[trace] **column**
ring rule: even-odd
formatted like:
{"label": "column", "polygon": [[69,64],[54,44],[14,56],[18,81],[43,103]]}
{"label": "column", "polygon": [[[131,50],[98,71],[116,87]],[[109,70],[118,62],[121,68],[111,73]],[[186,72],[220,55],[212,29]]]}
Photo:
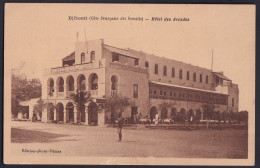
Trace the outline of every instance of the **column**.
{"label": "column", "polygon": [[69,89],[68,84],[65,84],[64,89],[64,93],[65,91],[64,96],[65,97],[69,97],[68,91]]}
{"label": "column", "polygon": [[41,121],[43,122],[47,122],[47,108],[43,108],[45,109],[42,111],[42,117]]}
{"label": "column", "polygon": [[56,92],[56,99],[58,96],[58,87],[56,87],[54,92],[54,96]]}
{"label": "column", "polygon": [[74,106],[74,123],[77,123],[78,121],[77,116],[78,118],[78,113],[77,115],[78,112],[76,106]]}
{"label": "column", "polygon": [[83,125],[88,125],[88,105],[85,110],[85,124]]}
{"label": "column", "polygon": [[[77,84],[74,84],[74,93],[76,93],[76,91],[78,88]],[[74,83],[77,83],[77,81],[75,82],[74,80]]]}
{"label": "column", "polygon": [[29,106],[29,120],[33,121],[32,120],[33,114],[33,105],[31,103]]}
{"label": "column", "polygon": [[67,121],[67,114],[66,116],[67,112],[66,114],[67,110],[65,107],[63,114],[64,112],[63,117],[64,115],[64,123],[68,122]]}
{"label": "column", "polygon": [[105,110],[103,109],[99,111],[101,112],[99,113],[98,111],[98,126],[104,126],[105,124]]}
{"label": "column", "polygon": [[56,116],[57,118],[56,114],[56,110],[57,111],[55,107],[54,110],[54,118],[53,116],[55,122],[57,120]]}

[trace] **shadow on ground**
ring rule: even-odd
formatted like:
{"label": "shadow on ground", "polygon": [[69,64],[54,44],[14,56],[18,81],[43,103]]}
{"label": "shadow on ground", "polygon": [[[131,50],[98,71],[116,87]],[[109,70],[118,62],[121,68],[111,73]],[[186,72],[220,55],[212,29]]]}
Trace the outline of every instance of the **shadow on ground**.
{"label": "shadow on ground", "polygon": [[53,142],[57,142],[62,141],[56,138],[68,136],[66,135],[58,134],[42,132],[43,131],[37,131],[22,129],[15,128],[11,128],[11,142],[14,143],[40,143]]}

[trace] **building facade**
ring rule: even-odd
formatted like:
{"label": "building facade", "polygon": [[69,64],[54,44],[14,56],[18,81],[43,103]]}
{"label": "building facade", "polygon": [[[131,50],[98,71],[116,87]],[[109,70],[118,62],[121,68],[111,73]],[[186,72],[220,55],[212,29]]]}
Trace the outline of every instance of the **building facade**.
{"label": "building facade", "polygon": [[[122,116],[130,121],[133,119],[134,114],[141,113],[143,117],[153,118],[157,113],[161,119],[169,118],[176,113],[181,112],[191,116],[199,116],[200,120],[204,118],[203,104],[214,105],[214,110],[220,113],[227,112],[238,112],[239,94],[238,84],[235,84],[221,72],[214,72],[207,69],[177,61],[130,49],[123,49],[111,46],[105,44],[103,39],[84,42],[76,42],[74,51],[69,55],[62,59],[62,66],[54,68],[48,69],[43,76],[42,97],[51,105],[43,112],[42,121],[46,122],[54,120],[66,123],[71,122],[80,122],[86,124],[94,124],[102,125],[110,122],[113,118],[111,112],[106,111],[98,105],[103,103],[107,97],[117,94],[130,98],[133,103],[125,111]],[[84,90],[90,92],[93,100],[85,105],[85,111],[80,114],[70,98],[69,95],[77,90]]]}

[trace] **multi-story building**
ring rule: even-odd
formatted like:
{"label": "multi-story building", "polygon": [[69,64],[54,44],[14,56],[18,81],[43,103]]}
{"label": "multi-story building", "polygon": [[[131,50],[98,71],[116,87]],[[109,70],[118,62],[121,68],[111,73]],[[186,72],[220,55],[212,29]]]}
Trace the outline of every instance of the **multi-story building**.
{"label": "multi-story building", "polygon": [[[179,112],[191,115],[196,115],[203,120],[204,114],[203,105],[208,104],[214,105],[215,111],[222,112],[238,112],[239,95],[238,84],[233,84],[230,79],[224,76],[223,72],[214,72],[210,70],[171,59],[161,57],[130,49],[122,49],[104,44],[104,39],[85,42],[76,42],[75,49],[71,54],[62,59],[62,66],[54,68],[48,69],[44,75],[42,90],[42,95],[44,99],[57,108],[50,107],[43,112],[42,120],[47,121],[56,120],[65,122],[82,122],[86,124],[95,123],[101,124],[108,123],[113,119],[112,114],[99,107],[98,104],[104,103],[106,97],[117,94],[130,98],[133,103],[123,112],[123,117],[131,120],[134,114],[140,113],[153,119],[156,113],[163,119],[172,117],[170,116]],[[94,99],[85,105],[85,112],[79,113],[73,102],[69,97],[70,93],[75,93],[77,89],[89,91]]]}

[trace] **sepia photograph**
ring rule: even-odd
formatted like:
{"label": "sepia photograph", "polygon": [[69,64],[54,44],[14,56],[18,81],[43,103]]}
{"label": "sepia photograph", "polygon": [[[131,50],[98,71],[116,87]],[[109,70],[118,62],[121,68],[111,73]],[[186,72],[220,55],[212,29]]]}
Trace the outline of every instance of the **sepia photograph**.
{"label": "sepia photograph", "polygon": [[4,164],[43,164],[86,165],[90,164],[109,165],[226,165],[248,166],[255,164],[255,5],[223,5],[159,4],[74,4],[6,3],[5,7],[4,58]]}

